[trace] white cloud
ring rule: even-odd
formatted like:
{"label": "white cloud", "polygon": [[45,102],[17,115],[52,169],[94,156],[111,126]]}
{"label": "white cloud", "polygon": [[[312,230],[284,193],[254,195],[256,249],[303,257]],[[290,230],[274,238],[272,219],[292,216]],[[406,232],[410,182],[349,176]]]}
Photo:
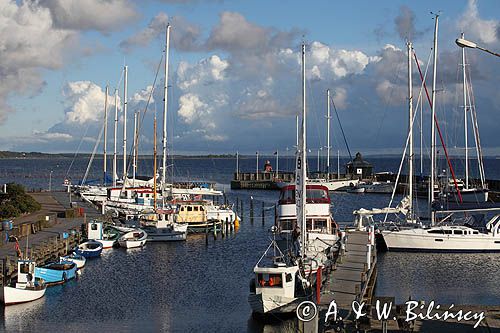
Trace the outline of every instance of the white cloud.
{"label": "white cloud", "polygon": [[480,17],[476,0],[469,0],[467,7],[462,16],[457,22],[458,28],[462,30],[460,31],[465,33],[465,38],[470,38],[479,42],[483,42],[489,44],[493,43],[498,41],[498,29],[500,28],[498,20],[485,20],[480,18]]}
{"label": "white cloud", "polygon": [[129,102],[133,105],[142,102],[148,102],[153,103],[154,101],[154,95],[151,94],[153,87],[154,86],[150,85],[143,89],[138,92],[135,92]]}
{"label": "white cloud", "polygon": [[180,62],[177,70],[177,83],[180,89],[186,90],[195,85],[201,85],[199,84],[207,85],[214,81],[220,81],[224,79],[224,71],[229,67],[229,63],[227,61],[223,60],[216,55],[203,59],[196,64],[192,65],[183,61]]}
{"label": "white cloud", "polygon": [[120,47],[126,51],[131,51],[133,47],[147,45],[154,39],[159,37],[164,38],[166,31],[167,22],[171,24],[171,47],[184,51],[195,51],[202,47],[197,43],[200,35],[200,28],[186,21],[183,17],[177,16],[169,18],[167,14],[163,12],[161,12],[151,19],[147,27],[139,31],[121,42]]}
{"label": "white cloud", "polygon": [[12,109],[5,103],[8,96],[14,93],[19,94],[36,94],[43,88],[44,84],[39,68],[56,69],[62,66],[65,49],[73,43],[76,37],[75,32],[54,28],[52,19],[49,10],[39,6],[35,3],[25,2],[17,3],[13,1],[0,0],[1,13],[0,18],[0,78],[0,122],[6,118],[7,114]]}
{"label": "white cloud", "polygon": [[36,131],[33,133],[36,139],[43,141],[69,141],[73,139],[72,135],[68,134],[69,133],[49,132],[38,132]]}
{"label": "white cloud", "polygon": [[[336,50],[322,43],[316,41],[311,44],[307,57],[306,66],[309,66],[311,69],[308,74],[311,79],[338,79],[353,74],[360,74],[371,61],[376,61],[376,59],[368,57],[366,54],[358,50]],[[290,56],[285,53],[286,58]]]}
{"label": "white cloud", "polygon": [[[92,122],[102,121],[104,113],[105,93],[101,87],[90,81],[77,81],[75,82],[71,82],[66,85],[63,93],[66,99],[65,104],[67,105],[65,117],[65,122],[70,123],[82,124]],[[114,107],[114,96],[108,96],[108,110]],[[136,94],[133,96],[140,96],[140,94]]]}
{"label": "white cloud", "polygon": [[134,20],[138,15],[133,5],[127,0],[39,0],[38,4],[49,9],[52,15],[54,24],[57,28],[76,30],[96,30],[104,32],[109,32]]}
{"label": "white cloud", "polygon": [[201,118],[205,115],[210,113],[210,109],[206,103],[203,103],[197,95],[190,93],[183,95],[179,98],[179,107],[178,114],[186,124],[192,124]]}

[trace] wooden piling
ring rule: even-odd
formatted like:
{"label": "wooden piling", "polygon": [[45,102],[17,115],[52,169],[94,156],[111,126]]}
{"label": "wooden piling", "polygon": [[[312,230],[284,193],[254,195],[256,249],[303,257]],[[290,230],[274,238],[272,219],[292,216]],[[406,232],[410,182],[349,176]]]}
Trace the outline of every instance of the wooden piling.
{"label": "wooden piling", "polygon": [[264,227],[265,223],[265,204],[263,200],[262,202],[262,207],[261,216],[262,224]]}
{"label": "wooden piling", "polygon": [[254,212],[253,197],[251,197],[250,200],[250,221],[252,225],[254,221]]}

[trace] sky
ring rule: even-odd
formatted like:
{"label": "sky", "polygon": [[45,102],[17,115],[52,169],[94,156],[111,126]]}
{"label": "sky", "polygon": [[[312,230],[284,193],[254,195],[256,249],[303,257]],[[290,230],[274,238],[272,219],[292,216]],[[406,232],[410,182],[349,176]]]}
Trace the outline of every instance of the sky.
{"label": "sky", "polygon": [[[330,88],[332,97],[331,146],[333,152],[347,153],[341,126],[351,151],[375,154],[400,153],[405,145],[408,126],[407,62],[406,43],[410,40],[426,78],[428,89],[432,88],[432,51],[435,16],[431,12],[439,14],[436,110],[447,146],[458,155],[464,150],[461,51],[454,41],[463,32],[466,38],[489,50],[500,52],[500,3],[495,0],[419,1],[332,1],[224,0],[44,0],[18,1],[0,0],[0,150],[55,152],[89,152],[103,149],[105,86],[109,86],[108,101],[107,150],[112,153],[114,144],[115,89],[117,89],[118,129],[117,150],[123,152],[123,66],[128,66],[127,130],[128,152],[133,141],[134,112],[140,120],[139,153],[150,153],[153,149],[154,119],[157,115],[158,139],[161,143],[163,117],[163,63],[166,23],[171,24],[167,105],[167,143],[169,152],[183,154],[254,153],[271,154],[277,150],[282,154],[293,154],[296,134],[295,117],[301,110],[301,42],[306,44],[306,82],[308,149],[326,151],[326,90]],[[466,56],[482,147],[487,155],[500,156],[500,137],[497,133],[500,122],[500,92],[496,87],[500,73],[500,59],[476,49],[467,49]],[[427,150],[430,144],[430,109],[426,100],[419,102],[421,82],[413,62],[414,107],[420,112],[415,118],[416,140]],[[469,128],[469,143],[475,140]]]}

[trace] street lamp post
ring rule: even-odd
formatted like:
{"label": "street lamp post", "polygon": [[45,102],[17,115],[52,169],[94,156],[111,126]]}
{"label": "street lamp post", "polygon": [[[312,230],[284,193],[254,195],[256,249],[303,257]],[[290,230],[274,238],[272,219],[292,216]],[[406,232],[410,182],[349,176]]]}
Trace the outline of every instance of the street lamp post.
{"label": "street lamp post", "polygon": [[455,41],[458,46],[463,48],[465,47],[469,48],[473,48],[481,50],[496,56],[500,58],[500,54],[494,52],[486,49],[482,47],[471,41],[467,40],[463,38],[457,38],[456,41]]}
{"label": "street lamp post", "polygon": [[51,169],[49,176],[49,192],[51,192],[51,188],[52,176],[53,172]]}

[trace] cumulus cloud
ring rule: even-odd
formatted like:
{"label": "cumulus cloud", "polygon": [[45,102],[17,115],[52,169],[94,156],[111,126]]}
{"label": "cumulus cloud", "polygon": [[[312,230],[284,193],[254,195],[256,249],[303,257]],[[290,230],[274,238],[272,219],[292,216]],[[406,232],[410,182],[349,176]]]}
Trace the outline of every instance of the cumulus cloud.
{"label": "cumulus cloud", "polygon": [[40,73],[39,68],[54,69],[60,68],[63,64],[65,49],[73,43],[76,37],[74,32],[54,28],[52,18],[48,9],[38,6],[34,3],[26,2],[17,3],[13,1],[1,1],[2,15],[0,15],[0,75],[1,79],[0,84],[0,123],[7,117],[7,113],[13,109],[8,106],[6,100],[10,94],[36,94],[42,89],[45,83]]}
{"label": "cumulus cloud", "polygon": [[167,14],[163,12],[161,12],[152,18],[147,27],[124,40],[120,43],[120,47],[129,53],[134,47],[148,45],[153,39],[165,36],[167,22],[170,23],[172,27],[171,34],[172,47],[181,51],[195,51],[201,48],[199,44],[200,28],[195,25],[190,23],[182,17],[178,16],[169,18]]}
{"label": "cumulus cloud", "polygon": [[482,19],[479,14],[477,0],[469,0],[467,7],[462,16],[458,21],[457,27],[466,34],[466,38],[470,37],[473,40],[489,44],[498,42],[500,25],[498,20],[493,19],[489,20]]}
{"label": "cumulus cloud", "polygon": [[415,27],[416,18],[415,14],[409,7],[405,6],[400,6],[399,13],[396,17],[394,21],[396,30],[402,40],[414,40],[420,37],[423,33],[423,31],[418,31]]}
{"label": "cumulus cloud", "polygon": [[195,85],[208,85],[214,81],[221,81],[224,77],[224,71],[228,68],[229,64],[228,61],[223,60],[216,55],[203,59],[193,66],[188,63],[183,61],[179,63],[177,71],[177,82],[180,89],[185,90]]}
{"label": "cumulus cloud", "polygon": [[[65,98],[65,103],[67,106],[65,116],[65,122],[76,124],[84,124],[88,122],[93,122],[102,121],[104,113],[105,93],[101,87],[90,81],[78,81],[74,82],[71,82],[66,85],[63,92]],[[114,96],[108,96],[108,108],[114,108]],[[139,100],[143,100],[141,93],[137,93],[133,96]]]}
{"label": "cumulus cloud", "polygon": [[116,29],[121,26],[134,20],[138,15],[133,5],[127,0],[39,0],[39,5],[49,9],[52,15],[54,25],[58,28],[76,30],[96,30],[104,32],[108,32]]}

